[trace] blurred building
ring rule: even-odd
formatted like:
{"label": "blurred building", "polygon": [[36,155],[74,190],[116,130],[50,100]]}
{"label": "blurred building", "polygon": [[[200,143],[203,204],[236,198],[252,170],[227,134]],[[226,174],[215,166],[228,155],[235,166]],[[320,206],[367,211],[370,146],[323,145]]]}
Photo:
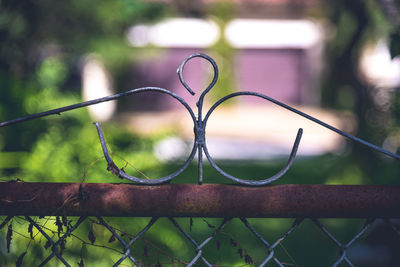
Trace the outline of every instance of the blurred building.
{"label": "blurred building", "polygon": [[[324,43],[324,30],[321,23],[307,18],[307,10],[314,8],[320,1],[271,1],[232,2],[237,12],[233,18],[223,23],[216,17],[203,18],[185,17],[170,18],[155,24],[138,24],[131,27],[127,34],[128,41],[137,49],[152,47],[158,48],[156,53],[146,57],[144,49],[138,61],[134,63],[130,72],[130,88],[153,86],[165,88],[178,94],[194,108],[198,96],[191,96],[181,84],[176,74],[176,70],[184,58],[195,52],[202,52],[211,55],[220,65],[218,51],[215,47],[223,38],[224,44],[231,52],[230,66],[233,83],[232,91],[253,91],[267,95],[285,103],[311,111],[313,115],[342,129],[344,121],[332,113],[319,110],[320,98],[319,82],[322,66],[322,51]],[[236,100],[235,104],[219,107],[211,117],[207,126],[207,140],[210,152],[217,158],[226,159],[257,159],[274,158],[288,154],[292,146],[298,127],[306,128],[299,154],[313,155],[340,150],[342,141],[333,134],[261,99],[252,97],[241,97]],[[187,116],[178,113],[185,112],[173,98],[154,93],[135,96],[124,107],[128,112],[124,117],[136,131],[147,133],[167,127],[171,123],[180,129],[182,141],[190,142],[193,135],[192,124]],[[200,59],[194,59],[185,67],[184,78],[195,92],[201,92],[207,85],[212,75],[211,67]],[[166,159],[175,157],[168,152],[179,144],[174,137],[169,147],[167,139],[156,149],[161,158],[165,149]],[[207,96],[208,106],[212,104],[212,96],[219,87],[218,82]],[[176,149],[178,158],[183,149]],[[204,1],[203,5],[207,6],[210,2]],[[222,65],[222,72],[227,67]]]}
{"label": "blurred building", "polygon": [[[321,26],[314,21],[303,19],[271,19],[249,18],[235,18],[222,26],[211,20],[192,18],[172,18],[153,25],[134,25],[128,33],[128,39],[134,47],[152,46],[164,49],[156,57],[144,58],[134,65],[131,73],[132,79],[131,87],[139,87],[151,85],[166,88],[184,97],[189,103],[196,100],[189,96],[176,77],[175,71],[183,59],[192,53],[199,52],[209,53],[218,60],[218,54],[212,49],[222,37],[226,44],[232,51],[233,70],[235,85],[234,90],[256,91],[288,103],[295,104],[319,105],[319,80],[321,69],[323,41],[324,36]],[[199,62],[192,62],[185,73],[186,80],[190,81],[192,87],[200,91],[206,86],[206,82],[210,75],[206,65]],[[145,99],[137,104],[134,109],[166,109],[174,107],[175,103],[172,99],[166,102],[156,100],[157,105],[148,105]],[[151,103],[155,103],[153,97]]]}

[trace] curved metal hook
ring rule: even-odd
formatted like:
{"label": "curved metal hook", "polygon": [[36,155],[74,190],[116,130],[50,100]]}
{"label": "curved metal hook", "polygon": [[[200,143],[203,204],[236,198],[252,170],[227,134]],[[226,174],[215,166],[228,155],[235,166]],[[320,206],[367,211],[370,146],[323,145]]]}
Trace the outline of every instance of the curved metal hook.
{"label": "curved metal hook", "polygon": [[168,182],[183,172],[188,166],[192,162],[196,152],[197,148],[198,147],[194,146],[190,155],[182,167],[175,172],[167,176],[157,179],[143,179],[133,176],[126,174],[123,169],[119,169],[113,161],[109,154],[103,133],[99,122],[94,122],[97,129],[103,153],[107,162],[107,170],[111,172],[112,174],[139,184],[152,185],[164,184]]}
{"label": "curved metal hook", "polygon": [[[143,179],[133,176],[126,174],[123,169],[119,169],[113,161],[108,151],[104,136],[99,122],[94,122],[97,129],[103,153],[107,162],[107,170],[113,174],[120,177],[134,182],[139,184],[154,185],[166,183],[168,182],[183,172],[193,160],[197,149],[196,143],[195,141],[191,152],[188,158],[181,168],[175,172],[171,174],[161,178],[157,179]],[[190,114],[195,125],[196,123],[196,119],[194,114],[192,110],[188,104],[180,97],[174,93],[165,89],[159,88],[144,88],[148,91],[153,91],[168,94],[177,100],[187,109]],[[143,88],[140,92],[146,91]]]}
{"label": "curved metal hook", "polygon": [[184,87],[188,90],[190,94],[195,95],[195,93],[186,82],[184,79],[183,74],[183,70],[188,61],[194,58],[198,57],[203,58],[210,62],[212,66],[214,71],[214,75],[212,80],[210,84],[208,86],[202,93],[199,98],[198,105],[199,109],[201,109],[204,96],[208,93],[215,84],[217,82],[219,73],[217,64],[216,63],[212,58],[205,54],[201,53],[195,53],[185,58],[177,70],[178,75],[180,81]]}
{"label": "curved metal hook", "polygon": [[177,70],[180,81],[185,88],[193,95],[196,93],[193,91],[184,79],[183,74],[183,70],[187,62],[192,59],[198,57],[205,59],[210,62],[212,66],[214,71],[214,75],[212,81],[208,86],[201,94],[196,104],[198,109],[198,118],[194,122],[195,146],[197,147],[198,155],[198,183],[202,185],[203,179],[203,165],[202,161],[203,153],[202,155],[203,145],[205,136],[204,128],[202,120],[202,110],[204,98],[205,96],[217,82],[219,73],[217,64],[212,58],[205,54],[199,53],[195,53],[185,58]]}
{"label": "curved metal hook", "polygon": [[[278,179],[286,173],[294,162],[301,139],[303,133],[303,129],[299,128],[287,163],[279,172],[272,176],[266,179],[260,180],[247,180],[238,178],[227,173],[220,168],[213,160],[211,156],[208,151],[207,146],[205,141],[203,145],[203,149],[208,160],[213,167],[220,173],[227,178],[239,183],[252,186],[259,186],[268,184]],[[237,92],[239,93],[234,93],[227,96],[223,98],[218,101],[210,108],[205,117],[203,121],[203,126],[205,130],[208,119],[213,111],[221,104],[225,101],[233,97],[244,95],[249,95],[263,98],[264,99],[269,100],[269,97],[259,94],[255,92]]]}
{"label": "curved metal hook", "polygon": [[260,186],[268,184],[278,179],[286,173],[294,162],[301,138],[302,137],[303,129],[299,127],[295,141],[293,146],[287,163],[279,172],[272,176],[266,179],[262,180],[247,180],[238,178],[227,173],[220,168],[213,160],[208,151],[206,144],[203,145],[203,149],[208,160],[213,167],[221,174],[227,178],[241,184],[252,186]]}

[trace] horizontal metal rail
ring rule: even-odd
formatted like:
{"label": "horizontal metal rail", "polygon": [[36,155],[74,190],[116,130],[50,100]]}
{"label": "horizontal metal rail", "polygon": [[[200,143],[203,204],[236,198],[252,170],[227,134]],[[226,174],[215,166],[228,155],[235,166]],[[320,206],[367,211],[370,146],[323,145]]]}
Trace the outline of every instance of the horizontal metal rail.
{"label": "horizontal metal rail", "polygon": [[0,184],[0,215],[18,215],[35,216],[54,215],[77,216],[97,216],[190,217],[270,217],[321,218],[400,218],[400,186],[340,185],[277,185],[257,188],[229,185],[220,185],[208,184],[204,185],[184,184],[162,185],[152,187],[128,184],[84,183],[42,183],[6,182]]}

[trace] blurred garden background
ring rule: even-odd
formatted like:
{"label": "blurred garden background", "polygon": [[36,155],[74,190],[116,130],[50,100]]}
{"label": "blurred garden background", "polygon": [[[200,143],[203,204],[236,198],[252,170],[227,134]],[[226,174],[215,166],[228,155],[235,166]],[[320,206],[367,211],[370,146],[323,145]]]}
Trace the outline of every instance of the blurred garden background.
{"label": "blurred garden background", "polygon": [[[35,1],[4,1],[0,2],[0,122],[144,86],[158,86],[176,92],[194,108],[198,95],[208,84],[212,76],[211,66],[195,60],[185,68],[184,77],[197,94],[192,97],[179,82],[176,70],[184,58],[197,51],[209,54],[218,64],[220,76],[216,85],[206,97],[205,109],[226,94],[242,90],[256,91],[273,97],[365,140],[395,153],[400,153],[400,60],[396,57],[400,52],[400,4],[397,0],[337,1],[320,0],[184,1],[140,1],[136,0],[51,2],[47,0]],[[6,127],[0,129],[0,176],[2,181],[19,180],[27,182],[124,182],[107,171],[93,121],[101,121],[105,136],[117,165],[129,174],[143,178],[160,178],[178,169],[189,155],[193,134],[193,126],[188,113],[171,100],[156,94],[142,94],[89,108],[85,108]],[[273,175],[285,164],[298,128],[304,127],[304,137],[300,145],[298,157],[289,172],[273,184],[400,184],[400,166],[397,161],[340,137],[272,104],[245,97],[226,103],[211,116],[207,129],[207,142],[211,154],[223,169],[235,176],[248,179],[263,179]],[[267,255],[264,247],[237,221],[233,221],[205,251],[208,260],[220,266],[250,266],[261,262]],[[195,257],[191,244],[165,221],[160,221],[135,249],[144,266],[179,266]],[[338,248],[310,223],[306,222],[281,246],[279,255],[288,266],[327,266],[338,257]],[[113,249],[122,250],[94,220],[79,228],[86,242],[76,239],[66,244],[66,252],[73,263],[84,262],[84,266],[110,266],[122,255],[111,249],[93,246],[102,240]],[[357,266],[396,266],[400,260],[395,252],[400,246],[400,240],[385,232],[377,224],[349,255]],[[0,266],[14,266],[21,254],[27,251],[23,261],[26,266],[37,266],[48,253],[45,240],[38,235],[32,241],[27,232],[28,224],[21,218],[14,218],[12,222],[14,231],[11,251],[7,253],[6,230],[0,232]],[[288,229],[294,219],[251,219],[255,227],[274,241]],[[325,225],[345,241],[362,227],[363,220],[327,220]],[[192,220],[180,219],[202,241],[221,219]],[[130,233],[144,227],[147,218],[113,218],[109,221],[114,227]],[[196,183],[197,167],[194,163],[171,183]],[[204,183],[230,183],[205,162]],[[46,218],[48,231],[57,231],[56,218]],[[47,266],[64,266],[56,258]],[[95,243],[88,239],[88,232],[98,237]]]}

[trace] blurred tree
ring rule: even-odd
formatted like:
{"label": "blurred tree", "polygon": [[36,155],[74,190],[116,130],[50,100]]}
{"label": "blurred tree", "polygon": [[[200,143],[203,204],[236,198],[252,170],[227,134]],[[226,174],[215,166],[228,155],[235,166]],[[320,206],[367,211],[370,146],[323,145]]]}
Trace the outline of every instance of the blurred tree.
{"label": "blurred tree", "polygon": [[[327,48],[326,75],[324,81],[322,96],[324,105],[338,109],[354,111],[358,124],[357,136],[381,146],[389,135],[394,135],[393,131],[398,131],[399,124],[395,123],[398,112],[395,102],[398,97],[392,97],[393,101],[390,109],[382,109],[374,100],[372,86],[363,81],[359,72],[359,62],[362,50],[367,44],[382,38],[387,38],[389,34],[396,26],[392,24],[385,13],[384,3],[393,1],[344,1],[329,1],[326,10],[327,17],[335,28],[334,35]],[[361,176],[370,179],[381,177],[387,170],[387,162],[377,153],[357,144],[352,144],[351,147],[354,153],[348,164],[357,164],[362,171]],[[387,182],[394,182],[396,175],[399,171],[398,167],[391,165]]]}
{"label": "blurred tree", "polygon": [[[0,122],[9,119],[61,106],[80,102],[80,76],[79,65],[82,55],[89,53],[96,53],[102,57],[108,69],[117,77],[121,75],[123,67],[128,63],[134,54],[125,39],[125,33],[128,27],[139,21],[155,20],[163,16],[166,9],[164,5],[155,3],[146,3],[138,0],[98,1],[72,1],[56,3],[47,0],[37,1],[6,1],[0,1],[0,82],[1,86],[0,109]],[[47,150],[53,150],[52,158],[57,151],[56,147],[60,148],[60,143],[66,143],[86,130],[86,124],[90,121],[86,111],[76,111],[62,115],[63,121],[52,118],[43,119],[8,127],[0,132],[0,151],[15,151],[30,150],[31,146],[43,146],[48,135],[57,133],[58,137],[48,144]],[[77,158],[78,151],[70,148],[71,154],[66,160]],[[31,158],[37,158],[38,154],[33,153]],[[54,127],[58,127],[58,131],[52,131]],[[25,164],[27,168],[33,164]],[[42,153],[41,158],[46,161]]]}

